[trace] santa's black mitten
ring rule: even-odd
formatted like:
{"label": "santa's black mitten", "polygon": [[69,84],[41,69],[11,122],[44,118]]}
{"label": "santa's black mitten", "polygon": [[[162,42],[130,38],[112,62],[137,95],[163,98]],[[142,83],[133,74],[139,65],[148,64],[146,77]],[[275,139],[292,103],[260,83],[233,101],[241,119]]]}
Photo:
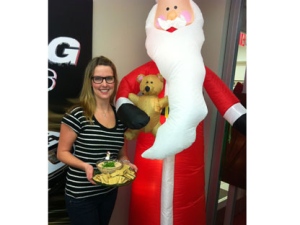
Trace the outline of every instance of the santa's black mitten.
{"label": "santa's black mitten", "polygon": [[144,111],[140,109],[136,106],[132,104],[128,103],[124,103],[118,108],[117,113],[117,114],[119,118],[124,124],[127,127],[131,129],[140,129],[147,125],[150,120],[150,118]]}
{"label": "santa's black mitten", "polygon": [[246,136],[246,113],[244,114],[237,119],[233,124],[233,127],[238,130],[238,131]]}

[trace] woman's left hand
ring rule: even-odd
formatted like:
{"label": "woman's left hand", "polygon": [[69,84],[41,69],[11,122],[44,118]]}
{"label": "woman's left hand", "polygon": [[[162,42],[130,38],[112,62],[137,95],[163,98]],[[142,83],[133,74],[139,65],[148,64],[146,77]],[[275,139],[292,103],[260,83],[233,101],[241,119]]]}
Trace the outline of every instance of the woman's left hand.
{"label": "woman's left hand", "polygon": [[121,160],[123,163],[129,165],[136,173],[138,170],[138,169],[136,165],[132,163],[128,160],[127,159],[125,160]]}
{"label": "woman's left hand", "polygon": [[136,165],[131,163],[132,162],[129,162],[129,166],[136,172],[138,171],[138,169]]}

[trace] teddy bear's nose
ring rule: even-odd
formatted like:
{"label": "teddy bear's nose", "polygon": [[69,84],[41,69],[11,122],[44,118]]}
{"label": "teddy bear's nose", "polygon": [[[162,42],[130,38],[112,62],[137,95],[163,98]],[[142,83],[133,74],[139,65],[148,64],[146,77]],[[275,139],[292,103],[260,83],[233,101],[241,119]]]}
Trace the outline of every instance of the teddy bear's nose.
{"label": "teddy bear's nose", "polygon": [[145,89],[146,92],[149,92],[150,91],[150,87],[148,86],[146,86]]}

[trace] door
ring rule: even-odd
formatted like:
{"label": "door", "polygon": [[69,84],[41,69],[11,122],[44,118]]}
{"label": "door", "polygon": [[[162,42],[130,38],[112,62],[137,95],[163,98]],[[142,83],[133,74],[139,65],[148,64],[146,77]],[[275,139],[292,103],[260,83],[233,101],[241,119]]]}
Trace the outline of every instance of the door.
{"label": "door", "polygon": [[[238,63],[238,59],[240,35],[241,31],[246,34],[246,0],[232,0],[230,4],[230,8],[228,26],[225,49],[224,60],[221,79],[226,83],[228,87],[233,88],[238,81],[244,83],[244,79],[242,79],[239,72],[239,76],[236,76],[236,72],[240,69]],[[223,191],[224,185],[220,178],[222,155],[225,141],[227,141],[228,137],[226,130],[227,123],[222,116],[218,113],[216,124],[215,136],[213,144],[213,148],[211,165],[207,195],[207,202],[206,206],[207,216],[207,225],[218,225],[217,217],[219,204],[219,196],[222,198],[227,198],[229,185],[227,185],[227,190]],[[222,183],[222,189],[220,187]]]}

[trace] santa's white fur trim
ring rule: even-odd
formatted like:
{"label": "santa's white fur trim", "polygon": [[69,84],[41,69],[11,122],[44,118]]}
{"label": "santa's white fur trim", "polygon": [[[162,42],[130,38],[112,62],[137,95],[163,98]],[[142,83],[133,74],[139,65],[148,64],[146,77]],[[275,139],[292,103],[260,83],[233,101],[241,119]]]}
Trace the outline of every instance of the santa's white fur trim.
{"label": "santa's white fur trim", "polygon": [[242,103],[237,103],[235,104],[228,109],[225,113],[223,117],[224,117],[232,126],[234,122],[241,116],[246,113],[246,109],[240,104]]}
{"label": "santa's white fur trim", "polygon": [[128,103],[133,104],[129,99],[124,97],[119,97],[121,98],[117,99],[116,104],[116,110],[118,110],[121,105],[125,103]]}

